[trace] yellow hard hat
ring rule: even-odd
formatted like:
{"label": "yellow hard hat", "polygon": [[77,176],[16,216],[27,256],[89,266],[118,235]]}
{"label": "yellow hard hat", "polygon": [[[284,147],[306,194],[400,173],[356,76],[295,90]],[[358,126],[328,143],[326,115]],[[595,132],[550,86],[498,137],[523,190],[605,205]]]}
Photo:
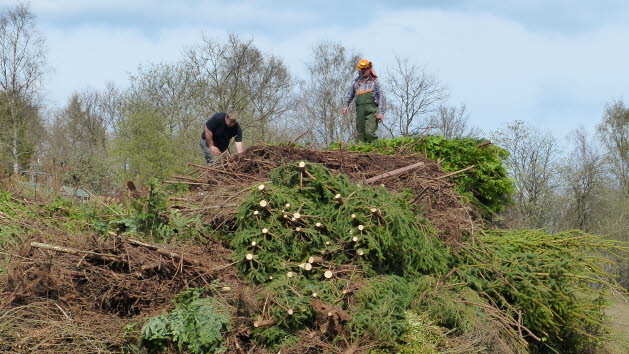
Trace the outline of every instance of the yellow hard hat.
{"label": "yellow hard hat", "polygon": [[363,59],[361,59],[357,64],[357,70],[369,68],[373,65],[372,64],[369,60]]}

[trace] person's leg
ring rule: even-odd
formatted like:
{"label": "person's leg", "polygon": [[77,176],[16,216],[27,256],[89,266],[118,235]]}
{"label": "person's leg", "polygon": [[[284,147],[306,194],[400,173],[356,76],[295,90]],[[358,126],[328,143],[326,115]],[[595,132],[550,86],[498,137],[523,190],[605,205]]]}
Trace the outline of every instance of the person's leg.
{"label": "person's leg", "polygon": [[370,107],[366,116],[365,123],[365,141],[370,142],[374,141],[378,139],[377,132],[378,124],[378,120],[376,119],[377,107]]}
{"label": "person's leg", "polygon": [[358,142],[365,142],[365,128],[366,108],[365,104],[356,104],[356,129],[355,140]]}
{"label": "person's leg", "polygon": [[200,146],[204,155],[207,164],[210,164],[214,162],[214,156],[212,153],[211,149],[207,146],[207,142],[205,139],[201,139],[200,144]]}

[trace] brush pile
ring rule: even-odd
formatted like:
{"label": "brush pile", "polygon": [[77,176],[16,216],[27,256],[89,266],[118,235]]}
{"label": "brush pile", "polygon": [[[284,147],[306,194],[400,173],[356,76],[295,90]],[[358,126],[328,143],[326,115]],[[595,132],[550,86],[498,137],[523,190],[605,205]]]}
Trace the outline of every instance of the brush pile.
{"label": "brush pile", "polygon": [[352,182],[366,184],[367,179],[384,175],[388,172],[408,166],[419,164],[416,168],[401,174],[383,177],[369,184],[385,186],[389,191],[410,193],[414,211],[418,211],[428,219],[437,232],[438,237],[448,242],[458,240],[480,228],[482,223],[478,210],[467,203],[453,188],[457,185],[448,179],[459,177],[456,173],[452,174],[444,173],[437,162],[417,153],[390,155],[371,153],[351,152],[343,150],[322,151],[299,148],[294,146],[278,146],[262,145],[249,148],[246,153],[225,159],[211,166],[191,165],[196,171],[186,176],[177,176],[175,183],[189,184],[195,192],[187,198],[174,200],[184,213],[204,214],[206,221],[219,225],[227,219],[233,218],[251,185],[270,181],[270,170],[292,161],[306,161],[320,164],[328,169],[334,174],[346,174]]}
{"label": "brush pile", "polygon": [[[540,231],[482,231],[481,214],[464,202],[447,178],[457,178],[458,173],[444,173],[435,162],[416,154],[391,156],[338,150],[325,152],[286,147],[261,146],[211,166],[195,166],[195,174],[179,176],[175,182],[191,186],[190,193],[167,194],[156,183],[121,205],[96,205],[77,207],[57,201],[48,205],[39,205],[0,194],[0,241],[4,246],[0,268],[0,352],[127,352],[154,351],[272,353],[441,352],[591,352],[604,337],[604,291],[619,289],[603,268],[606,252],[627,256],[627,246],[576,231],[550,235]],[[390,172],[407,166],[415,166],[393,177]]]}

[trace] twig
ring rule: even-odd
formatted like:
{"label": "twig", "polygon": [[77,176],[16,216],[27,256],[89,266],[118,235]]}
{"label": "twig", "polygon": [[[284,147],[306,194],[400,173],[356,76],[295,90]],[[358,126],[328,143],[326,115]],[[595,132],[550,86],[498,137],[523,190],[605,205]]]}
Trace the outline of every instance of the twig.
{"label": "twig", "polygon": [[200,169],[208,170],[220,173],[227,174],[238,177],[246,177],[251,179],[258,180],[258,178],[247,174],[241,174],[229,171],[219,169],[208,166],[205,166],[192,163],[188,163],[188,165],[199,168]]}
{"label": "twig", "polygon": [[61,311],[66,318],[66,319],[70,321],[72,320],[68,314],[64,311],[62,307],[60,306],[55,302],[53,302],[56,307]]}
{"label": "twig", "polygon": [[292,144],[293,142],[293,144],[297,142],[297,141],[308,133],[309,133],[311,129],[309,129],[307,130],[300,135],[298,137],[291,141]]}
{"label": "twig", "polygon": [[129,243],[140,246],[155,250],[158,253],[165,256],[176,259],[176,260],[201,267],[203,267],[203,265],[197,261],[193,259],[184,259],[183,254],[179,254],[168,250],[156,245],[150,244],[137,240],[129,238],[124,239]]}
{"label": "twig", "polygon": [[475,165],[472,165],[465,168],[448,174],[437,177],[436,180],[437,180],[449,177],[453,175],[455,175],[469,170],[475,167]]}

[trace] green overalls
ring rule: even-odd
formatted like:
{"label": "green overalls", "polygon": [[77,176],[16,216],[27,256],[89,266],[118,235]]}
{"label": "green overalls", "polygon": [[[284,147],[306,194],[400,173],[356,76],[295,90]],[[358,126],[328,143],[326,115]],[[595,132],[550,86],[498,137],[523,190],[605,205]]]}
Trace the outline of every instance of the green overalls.
{"label": "green overalls", "polygon": [[378,111],[378,107],[375,102],[373,92],[371,90],[362,93],[357,91],[356,100],[356,137],[357,141],[370,142],[377,140],[377,135],[376,133],[378,125],[378,120],[375,118]]}

